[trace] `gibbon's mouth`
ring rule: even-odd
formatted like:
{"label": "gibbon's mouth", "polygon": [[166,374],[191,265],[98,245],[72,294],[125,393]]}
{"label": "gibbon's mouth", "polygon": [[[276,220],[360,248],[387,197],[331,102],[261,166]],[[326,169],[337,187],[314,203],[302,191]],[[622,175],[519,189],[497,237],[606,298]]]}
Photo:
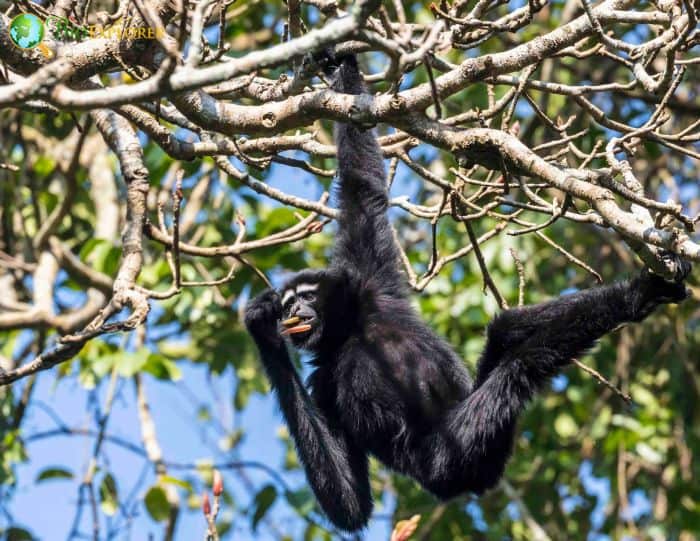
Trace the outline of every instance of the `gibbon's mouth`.
{"label": "gibbon's mouth", "polygon": [[313,320],[313,318],[303,318],[296,316],[282,321],[282,325],[286,328],[280,333],[284,336],[301,333],[308,332],[312,327],[311,323]]}

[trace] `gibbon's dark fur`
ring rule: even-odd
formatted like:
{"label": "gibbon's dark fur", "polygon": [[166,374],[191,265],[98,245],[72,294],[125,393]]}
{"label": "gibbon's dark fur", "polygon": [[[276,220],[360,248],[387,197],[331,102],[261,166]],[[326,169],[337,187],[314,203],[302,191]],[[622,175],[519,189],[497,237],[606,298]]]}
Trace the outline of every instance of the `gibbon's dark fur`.
{"label": "gibbon's dark fur", "polygon": [[[412,309],[387,217],[388,197],[382,155],[372,132],[350,124],[337,124],[335,134],[338,151],[340,217],[337,240],[329,269],[301,271],[278,292],[268,290],[250,302],[246,309],[245,322],[254,339],[292,435],[309,482],[324,512],[337,527],[351,532],[366,525],[373,507],[368,478],[368,452],[389,467],[413,478],[438,498],[448,499],[467,492],[480,494],[498,482],[511,451],[517,418],[529,399],[557,372],[594,345],[594,341],[624,322],[643,320],[658,304],[683,300],[688,295],[682,282],[691,266],[683,261],[677,282],[667,282],[646,271],[633,279],[564,296],[546,303],[503,311],[488,327],[487,340],[474,381],[450,346],[430,329]],[[309,395],[290,359],[280,320],[298,315],[312,330],[290,336],[291,345],[314,353]],[[331,55],[328,70],[334,90],[360,96],[365,89],[354,57],[348,56],[335,63]]]}

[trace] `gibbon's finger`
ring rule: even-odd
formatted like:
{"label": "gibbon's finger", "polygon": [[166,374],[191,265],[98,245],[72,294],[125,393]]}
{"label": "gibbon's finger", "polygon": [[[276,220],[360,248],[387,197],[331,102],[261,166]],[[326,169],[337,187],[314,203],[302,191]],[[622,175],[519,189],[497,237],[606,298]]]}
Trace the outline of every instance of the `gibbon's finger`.
{"label": "gibbon's finger", "polygon": [[311,325],[307,324],[303,324],[295,327],[289,328],[284,330],[281,334],[285,336],[295,334],[306,332],[310,330],[311,330]]}

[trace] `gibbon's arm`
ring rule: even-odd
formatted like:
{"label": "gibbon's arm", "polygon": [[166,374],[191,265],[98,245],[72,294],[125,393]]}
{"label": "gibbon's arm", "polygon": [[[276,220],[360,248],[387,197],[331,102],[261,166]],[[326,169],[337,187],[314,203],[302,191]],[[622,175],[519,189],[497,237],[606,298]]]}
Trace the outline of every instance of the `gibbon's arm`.
{"label": "gibbon's arm", "polygon": [[[356,269],[362,277],[380,277],[380,284],[384,286],[404,283],[404,279],[398,271],[398,257],[391,230],[386,214],[388,206],[387,183],[381,151],[372,130],[362,128],[356,125],[336,122],[335,139],[338,153],[339,197],[340,214],[339,229],[333,260],[334,267]],[[346,56],[340,59],[340,65],[331,76],[333,90],[358,96],[357,100],[362,100],[361,96],[366,90],[354,56]]]}
{"label": "gibbon's arm", "polygon": [[294,441],[308,480],[323,510],[333,523],[346,530],[355,530],[365,526],[372,510],[372,503],[368,475],[367,457],[365,452],[351,444],[342,430],[330,428],[325,417],[310,397],[290,359],[286,345],[280,336],[277,325],[281,312],[279,297],[275,291],[268,290],[252,301],[246,308],[245,323],[256,342],[265,369],[272,386],[276,392],[282,412]]}

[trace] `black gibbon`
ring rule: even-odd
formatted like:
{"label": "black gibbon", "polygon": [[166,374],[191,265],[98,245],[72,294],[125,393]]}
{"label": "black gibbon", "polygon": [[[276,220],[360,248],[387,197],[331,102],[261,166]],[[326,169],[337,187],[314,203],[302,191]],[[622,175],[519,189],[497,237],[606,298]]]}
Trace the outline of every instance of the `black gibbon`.
{"label": "black gibbon", "polygon": [[[246,306],[245,322],[258,347],[264,367],[275,391],[310,484],[324,512],[337,527],[350,531],[365,527],[373,507],[368,477],[369,452],[394,471],[410,476],[441,500],[469,492],[478,494],[495,485],[503,473],[513,442],[517,418],[530,398],[556,373],[594,345],[594,341],[624,322],[641,321],[659,304],[683,301],[688,294],[682,282],[690,271],[690,264],[682,262],[677,282],[668,282],[646,271],[634,279],[582,291],[541,304],[503,311],[488,327],[487,342],[473,380],[455,351],[423,322],[411,305],[387,217],[388,197],[382,155],[372,131],[350,124],[336,124],[335,136],[338,152],[340,214],[337,239],[330,266],[324,270],[306,270],[295,275],[279,292],[267,290]],[[327,71],[335,91],[358,95],[365,91],[354,55],[336,59],[329,55]],[[288,355],[288,343],[313,354],[314,370],[309,379],[309,394]]]}

